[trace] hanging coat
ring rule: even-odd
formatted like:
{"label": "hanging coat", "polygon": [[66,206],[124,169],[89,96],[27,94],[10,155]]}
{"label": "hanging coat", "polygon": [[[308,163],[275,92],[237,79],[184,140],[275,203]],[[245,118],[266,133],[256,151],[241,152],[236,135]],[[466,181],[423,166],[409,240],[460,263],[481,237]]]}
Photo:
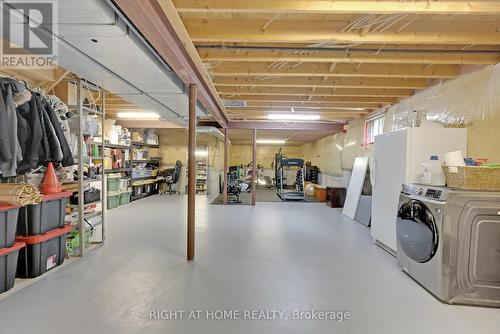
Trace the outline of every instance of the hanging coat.
{"label": "hanging coat", "polygon": [[18,138],[23,154],[23,158],[18,164],[18,174],[22,174],[30,170],[38,167],[39,157],[39,152],[42,142],[43,133],[39,113],[36,106],[36,101],[33,97],[30,101],[18,106],[17,110],[18,116]]}
{"label": "hanging coat", "polygon": [[[2,104],[0,113],[4,113],[0,121],[5,122],[7,128],[5,133],[0,138],[1,143],[0,150],[7,150],[3,155],[0,165],[0,170],[3,177],[10,177],[16,175],[17,166],[17,162],[21,154],[17,136],[17,113],[14,101],[14,94],[26,90],[25,85],[11,78],[0,77],[0,85],[2,93]],[[3,159],[6,157],[10,157],[10,159]]]}
{"label": "hanging coat", "polygon": [[62,158],[60,161],[63,167],[70,166],[75,164],[72,152],[70,148],[67,140],[58,118],[53,109],[48,102],[44,98],[44,107],[48,116],[57,138],[59,142],[62,154]]}

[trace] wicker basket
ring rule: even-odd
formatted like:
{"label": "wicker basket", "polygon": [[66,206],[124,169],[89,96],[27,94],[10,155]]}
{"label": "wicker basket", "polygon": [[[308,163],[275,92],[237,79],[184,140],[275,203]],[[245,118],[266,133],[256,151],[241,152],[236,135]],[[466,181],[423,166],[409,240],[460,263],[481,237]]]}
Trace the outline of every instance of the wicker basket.
{"label": "wicker basket", "polygon": [[443,166],[443,171],[445,175],[447,184],[449,187],[472,190],[500,190],[500,168],[470,167],[449,167]]}

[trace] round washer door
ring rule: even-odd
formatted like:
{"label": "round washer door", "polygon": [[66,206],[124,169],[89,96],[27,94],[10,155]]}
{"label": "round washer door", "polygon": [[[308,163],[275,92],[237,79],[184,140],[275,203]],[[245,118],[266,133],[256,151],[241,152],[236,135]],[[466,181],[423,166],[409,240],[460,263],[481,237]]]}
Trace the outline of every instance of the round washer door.
{"label": "round washer door", "polygon": [[406,255],[413,260],[419,263],[423,263],[427,262],[433,257],[437,250],[438,246],[438,232],[434,217],[431,211],[422,201],[412,199],[403,203],[399,209],[396,227],[397,231],[397,236],[399,244]]}

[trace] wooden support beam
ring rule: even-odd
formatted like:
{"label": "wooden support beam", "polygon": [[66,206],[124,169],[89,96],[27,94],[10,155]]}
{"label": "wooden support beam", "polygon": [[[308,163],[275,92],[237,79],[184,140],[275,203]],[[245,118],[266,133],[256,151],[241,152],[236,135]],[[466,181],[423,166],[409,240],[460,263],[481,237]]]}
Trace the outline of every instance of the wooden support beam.
{"label": "wooden support beam", "polygon": [[229,49],[212,48],[201,46],[196,46],[202,61],[245,62],[287,62],[300,63],[304,62],[315,63],[372,63],[385,64],[389,63],[404,64],[495,64],[500,62],[500,53],[474,53],[458,52],[454,53],[444,52],[406,52],[402,51],[396,52],[365,52],[337,50],[290,50],[277,48],[273,49],[262,48],[248,49],[243,47],[237,52],[237,47]]}
{"label": "wooden support beam", "polygon": [[[373,109],[377,109],[383,106],[384,104],[376,102],[336,102],[306,101],[293,102],[287,101],[246,101],[246,105],[250,107],[263,107],[272,108],[289,109],[292,107],[300,107],[320,109],[325,108],[329,109],[332,108],[352,108]],[[226,107],[227,110],[230,110],[234,107]]]}
{"label": "wooden support beam", "polygon": [[339,64],[330,72],[330,64],[324,63],[304,63],[295,67],[291,63],[276,69],[271,68],[273,63],[265,63],[229,62],[211,69],[211,72],[216,76],[261,76],[259,77],[273,76],[288,77],[286,76],[303,77],[380,77],[407,78],[455,78],[459,73],[459,67],[456,65],[436,65],[432,66],[416,65],[386,64],[364,64],[361,66],[354,64]]}
{"label": "wooden support beam", "polygon": [[[256,108],[254,109],[235,109],[237,110],[230,109],[229,112],[231,119],[238,118],[247,118],[264,117],[266,120],[267,114],[272,113],[274,114],[285,113],[287,114],[291,112],[288,110],[272,110],[261,108]],[[295,110],[296,113],[301,113],[308,114],[313,113],[321,116],[322,120],[325,117],[337,119],[351,118],[355,118],[360,117],[368,113],[367,111],[347,111],[341,112],[328,110],[313,110],[301,109],[299,110]]]}
{"label": "wooden support beam", "polygon": [[394,103],[398,101],[396,98],[390,97],[333,97],[311,96],[310,100],[308,96],[297,96],[285,95],[281,96],[253,95],[242,95],[234,96],[221,94],[222,99],[252,101],[269,102],[332,102],[341,104],[344,103],[350,104],[359,102],[362,103],[377,103],[381,104],[386,103]]}
{"label": "wooden support beam", "polygon": [[349,1],[309,0],[305,1],[289,0],[272,1],[266,0],[238,1],[230,0],[172,0],[178,12],[203,13],[275,13],[298,14],[397,14],[401,13],[416,14],[449,15],[464,15],[471,14],[494,15],[500,14],[500,3],[491,0],[487,1],[410,1],[402,2],[398,0],[376,1]]}
{"label": "wooden support beam", "polygon": [[224,127],[224,175],[223,200],[223,204],[227,206],[228,200],[228,183],[229,161],[229,142],[228,129]]}
{"label": "wooden support beam", "polygon": [[326,122],[316,122],[312,123],[308,122],[280,122],[260,121],[248,122],[232,121],[228,124],[230,129],[267,130],[310,130],[325,131],[338,132],[342,131],[343,125],[338,123]]}
{"label": "wooden support beam", "polygon": [[252,206],[256,205],[257,177],[257,150],[256,146],[257,134],[257,130],[253,128],[252,133],[252,164]]}
{"label": "wooden support beam", "polygon": [[189,84],[189,115],[188,138],[188,197],[187,230],[187,261],[193,261],[195,254],[195,207],[196,185],[196,159],[195,155],[196,147],[196,114],[197,92],[197,88],[195,84]]}
{"label": "wooden support beam", "polygon": [[305,96],[326,96],[363,97],[407,97],[414,94],[414,90],[406,89],[378,89],[338,88],[322,88],[312,87],[312,91],[308,88],[280,87],[237,87],[237,88],[225,86],[216,86],[219,94],[237,95],[282,95]]}
{"label": "wooden support beam", "polygon": [[419,43],[423,44],[488,45],[500,45],[500,34],[496,25],[489,22],[478,22],[465,21],[458,23],[450,21],[416,21],[411,23],[411,28],[403,29],[405,21],[393,25],[390,29],[384,30],[371,31],[363,36],[357,31],[344,31],[351,21],[323,20],[310,20],[300,24],[295,20],[275,20],[269,28],[262,32],[262,27],[266,24],[266,20],[239,20],[236,26],[234,19],[197,19],[185,17],[183,22],[193,42],[232,43],[282,43],[301,43],[314,44],[323,42],[330,43],[362,43],[385,44],[412,44]]}
{"label": "wooden support beam", "polygon": [[213,83],[217,86],[240,87],[291,87],[346,88],[365,89],[378,88],[424,89],[428,87],[428,83],[426,79],[420,78],[399,78],[375,77],[369,78],[343,77],[335,77],[329,78],[325,81],[318,77],[271,77],[264,79],[257,77],[230,77],[218,76],[213,79]]}

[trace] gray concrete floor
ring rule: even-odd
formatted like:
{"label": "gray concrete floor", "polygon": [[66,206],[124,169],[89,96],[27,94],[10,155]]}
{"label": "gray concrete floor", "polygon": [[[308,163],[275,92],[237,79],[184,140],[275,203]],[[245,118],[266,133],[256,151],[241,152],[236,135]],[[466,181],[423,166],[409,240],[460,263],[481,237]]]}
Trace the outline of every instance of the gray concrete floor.
{"label": "gray concrete floor", "polygon": [[[206,197],[198,197],[197,252],[195,263],[185,263],[185,196],[155,196],[111,211],[108,216],[107,245],[91,252],[85,258],[72,263],[58,271],[47,274],[39,281],[0,301],[0,333],[299,333],[441,333],[500,333],[500,309],[443,305],[398,269],[394,258],[372,243],[369,231],[362,225],[342,217],[340,210],[328,208],[325,204],[297,203],[260,203],[254,208],[247,206],[212,206]],[[351,319],[342,322],[317,320],[150,320],[150,310],[192,310],[240,310],[242,318],[244,310],[284,310],[291,317],[293,311],[318,310],[351,312]]]}

